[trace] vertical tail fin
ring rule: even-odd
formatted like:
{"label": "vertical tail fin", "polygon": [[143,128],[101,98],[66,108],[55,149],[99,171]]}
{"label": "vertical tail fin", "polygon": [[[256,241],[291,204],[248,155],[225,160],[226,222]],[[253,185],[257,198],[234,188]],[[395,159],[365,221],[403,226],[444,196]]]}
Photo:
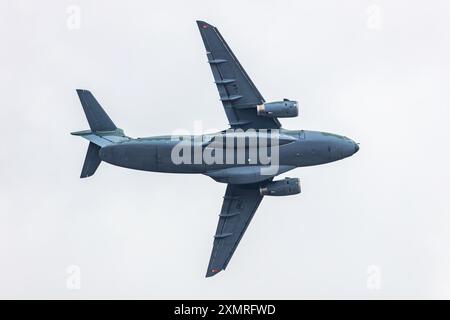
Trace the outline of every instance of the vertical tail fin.
{"label": "vertical tail fin", "polygon": [[117,129],[117,128],[113,122],[97,101],[90,91],[81,89],[76,89],[77,93],[81,102],[83,108],[90,127],[93,132],[100,131],[113,131]]}
{"label": "vertical tail fin", "polygon": [[88,148],[85,159],[80,178],[85,178],[93,175],[97,169],[101,162],[101,160],[99,156],[99,151],[101,147],[91,142],[90,141]]}
{"label": "vertical tail fin", "polygon": [[92,176],[96,171],[101,162],[99,155],[99,150],[104,146],[131,139],[125,135],[122,129],[117,128],[113,122],[94,97],[91,92],[87,90],[77,89],[77,93],[79,97],[85,114],[91,130],[72,132],[73,135],[78,135],[90,141],[81,174],[81,178]]}

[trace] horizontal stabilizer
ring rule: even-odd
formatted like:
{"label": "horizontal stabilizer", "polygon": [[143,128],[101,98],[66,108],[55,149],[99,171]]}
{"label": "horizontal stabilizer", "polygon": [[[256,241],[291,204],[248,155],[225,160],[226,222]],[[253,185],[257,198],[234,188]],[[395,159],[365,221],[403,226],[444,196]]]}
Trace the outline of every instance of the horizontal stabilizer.
{"label": "horizontal stabilizer", "polygon": [[101,147],[112,144],[124,141],[131,139],[125,135],[122,129],[118,128],[113,131],[93,132],[90,130],[86,130],[74,132],[71,132],[71,134],[76,136],[80,136],[97,145]]}

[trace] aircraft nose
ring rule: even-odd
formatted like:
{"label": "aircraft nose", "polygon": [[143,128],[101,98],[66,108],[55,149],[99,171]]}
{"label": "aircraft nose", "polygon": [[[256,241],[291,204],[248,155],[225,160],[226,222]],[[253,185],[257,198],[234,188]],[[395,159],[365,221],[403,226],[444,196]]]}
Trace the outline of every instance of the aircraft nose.
{"label": "aircraft nose", "polygon": [[343,158],[345,158],[351,156],[357,152],[358,152],[359,148],[359,144],[354,141],[350,139],[347,139],[342,145],[341,150],[343,151],[341,151]]}

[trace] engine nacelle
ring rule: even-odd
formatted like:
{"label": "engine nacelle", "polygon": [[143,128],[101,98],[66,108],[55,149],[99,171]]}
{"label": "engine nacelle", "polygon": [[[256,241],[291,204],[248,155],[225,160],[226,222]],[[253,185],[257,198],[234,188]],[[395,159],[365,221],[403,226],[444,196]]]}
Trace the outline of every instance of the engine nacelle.
{"label": "engine nacelle", "polygon": [[282,100],[284,101],[279,101],[266,103],[257,106],[257,114],[260,116],[270,117],[274,118],[277,117],[281,118],[296,117],[298,116],[298,105],[297,101],[291,101],[287,99]]}
{"label": "engine nacelle", "polygon": [[260,188],[260,194],[264,196],[284,196],[297,194],[301,192],[300,184],[298,178],[285,178],[284,180],[274,181],[271,182],[265,186]]}

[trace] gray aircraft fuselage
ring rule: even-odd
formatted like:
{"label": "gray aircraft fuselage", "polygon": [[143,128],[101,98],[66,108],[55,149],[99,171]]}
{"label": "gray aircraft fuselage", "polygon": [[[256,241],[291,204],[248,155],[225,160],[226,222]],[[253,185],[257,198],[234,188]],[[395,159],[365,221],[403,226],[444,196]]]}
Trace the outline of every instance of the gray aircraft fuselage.
{"label": "gray aircraft fuselage", "polygon": [[[261,163],[252,161],[248,157],[249,149],[248,144],[245,148],[247,153],[243,164],[236,161],[232,163],[206,163],[202,157],[199,163],[185,163],[175,164],[172,158],[172,149],[181,141],[173,136],[157,136],[153,137],[133,139],[106,146],[100,149],[99,155],[101,160],[117,166],[133,169],[148,171],[172,173],[197,173],[209,175],[219,182],[232,183],[250,183],[257,182],[259,178],[245,177],[251,167],[260,167]],[[283,172],[299,167],[318,165],[336,161],[353,155],[359,148],[358,144],[346,137],[329,133],[313,131],[279,129],[279,157],[278,164]],[[204,136],[189,136],[187,140],[203,142]],[[240,176],[239,180],[221,179],[231,175]],[[214,172],[224,172],[223,177],[214,175]],[[242,171],[230,171],[234,168],[242,168]],[[212,136],[226,134],[226,132],[214,134]],[[260,135],[258,130],[256,136]],[[194,149],[195,142],[192,146]],[[238,132],[235,136],[239,136]]]}

